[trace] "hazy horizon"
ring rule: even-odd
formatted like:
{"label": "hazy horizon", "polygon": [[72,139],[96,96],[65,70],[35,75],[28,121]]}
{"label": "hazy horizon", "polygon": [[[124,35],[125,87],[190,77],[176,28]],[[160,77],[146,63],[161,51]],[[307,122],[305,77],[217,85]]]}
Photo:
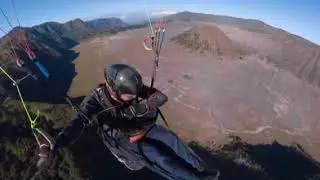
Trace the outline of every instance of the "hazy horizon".
{"label": "hazy horizon", "polygon": [[[8,16],[12,24],[17,25],[15,11],[18,16],[22,26],[31,26],[51,21],[60,22],[66,22],[73,19],[79,18],[85,20],[106,17],[117,17],[129,21],[135,18],[140,19],[147,18],[147,13],[151,16],[162,16],[172,14],[183,11],[229,16],[234,17],[260,20],[268,24],[304,38],[319,45],[320,45],[320,36],[319,32],[320,22],[317,17],[319,17],[318,10],[320,6],[318,2],[314,0],[307,0],[302,2],[297,0],[287,1],[281,1],[271,0],[267,2],[259,2],[252,0],[245,0],[240,2],[235,0],[229,0],[228,2],[221,0],[216,0],[212,1],[206,0],[195,1],[197,0],[174,1],[164,0],[160,1],[156,0],[152,1],[142,0],[122,0],[118,1],[112,0],[107,1],[99,0],[93,1],[75,0],[71,0],[67,2],[62,0],[44,2],[39,0],[31,0],[27,1],[21,0],[4,0],[0,2],[0,6]],[[0,27],[7,31],[11,29],[1,14]],[[12,1],[15,7],[13,9]]]}

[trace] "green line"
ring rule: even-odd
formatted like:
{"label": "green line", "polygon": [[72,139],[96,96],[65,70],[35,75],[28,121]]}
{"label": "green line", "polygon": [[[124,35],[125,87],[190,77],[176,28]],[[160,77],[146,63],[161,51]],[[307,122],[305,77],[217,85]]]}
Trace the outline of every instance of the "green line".
{"label": "green line", "polygon": [[[1,71],[11,80],[16,87],[20,99],[24,109],[27,115],[28,119],[30,123],[31,129],[33,130],[34,128],[37,124],[36,123],[37,118],[38,120],[39,114],[39,110],[37,111],[37,115],[35,119],[34,120],[32,119],[30,114],[25,103],[22,95],[18,85],[14,79],[1,67],[0,66]],[[40,142],[38,137],[34,132],[34,130],[33,133],[39,146],[40,146]]]}

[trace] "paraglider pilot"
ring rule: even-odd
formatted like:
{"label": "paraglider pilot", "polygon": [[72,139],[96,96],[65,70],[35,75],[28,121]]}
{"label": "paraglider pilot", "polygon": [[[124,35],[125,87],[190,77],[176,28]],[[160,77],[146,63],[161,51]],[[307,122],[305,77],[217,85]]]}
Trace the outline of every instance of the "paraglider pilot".
{"label": "paraglider pilot", "polygon": [[[155,88],[151,88],[143,84],[141,76],[135,68],[125,64],[113,64],[106,66],[104,73],[105,79],[105,83],[98,85],[89,95],[85,97],[80,106],[76,118],[55,137],[55,149],[66,146],[71,142],[78,137],[83,128],[88,124],[92,122],[95,116],[103,141],[114,156],[128,168],[132,170],[137,170],[146,167],[157,173],[162,175],[168,179],[199,179],[199,173],[204,171],[205,165],[203,161],[192,151],[179,140],[176,135],[166,130],[165,128],[155,124],[158,114],[157,109],[168,101],[167,96]],[[161,146],[165,147],[173,154],[166,156],[170,153],[160,153],[164,150],[157,147],[151,142],[155,141],[160,142]],[[40,157],[47,157],[51,152],[47,146],[43,146],[41,149]]]}

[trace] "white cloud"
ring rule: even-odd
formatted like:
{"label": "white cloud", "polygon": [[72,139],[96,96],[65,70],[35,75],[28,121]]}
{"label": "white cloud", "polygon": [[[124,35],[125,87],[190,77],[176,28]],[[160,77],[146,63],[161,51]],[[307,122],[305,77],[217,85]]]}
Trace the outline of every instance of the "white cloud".
{"label": "white cloud", "polygon": [[177,11],[173,11],[163,10],[161,11],[153,12],[152,11],[151,16],[164,16],[174,14],[179,12]]}
{"label": "white cloud", "polygon": [[125,14],[123,14],[118,18],[123,19],[124,19],[128,17],[127,14],[123,13]]}

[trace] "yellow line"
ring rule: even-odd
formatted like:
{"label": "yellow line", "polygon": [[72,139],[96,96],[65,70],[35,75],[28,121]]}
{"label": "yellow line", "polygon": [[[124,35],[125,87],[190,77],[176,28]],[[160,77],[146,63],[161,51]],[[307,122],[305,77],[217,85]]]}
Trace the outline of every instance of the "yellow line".
{"label": "yellow line", "polygon": [[[14,79],[1,67],[0,66],[1,71],[11,80],[16,87],[20,99],[24,109],[28,117],[32,131],[36,125],[36,120],[38,119],[39,115],[39,110],[37,111],[37,115],[35,119],[34,120],[32,119],[25,103],[22,95],[18,85]],[[33,133],[39,146],[40,146],[40,142],[38,137],[34,132],[33,130]]]}

